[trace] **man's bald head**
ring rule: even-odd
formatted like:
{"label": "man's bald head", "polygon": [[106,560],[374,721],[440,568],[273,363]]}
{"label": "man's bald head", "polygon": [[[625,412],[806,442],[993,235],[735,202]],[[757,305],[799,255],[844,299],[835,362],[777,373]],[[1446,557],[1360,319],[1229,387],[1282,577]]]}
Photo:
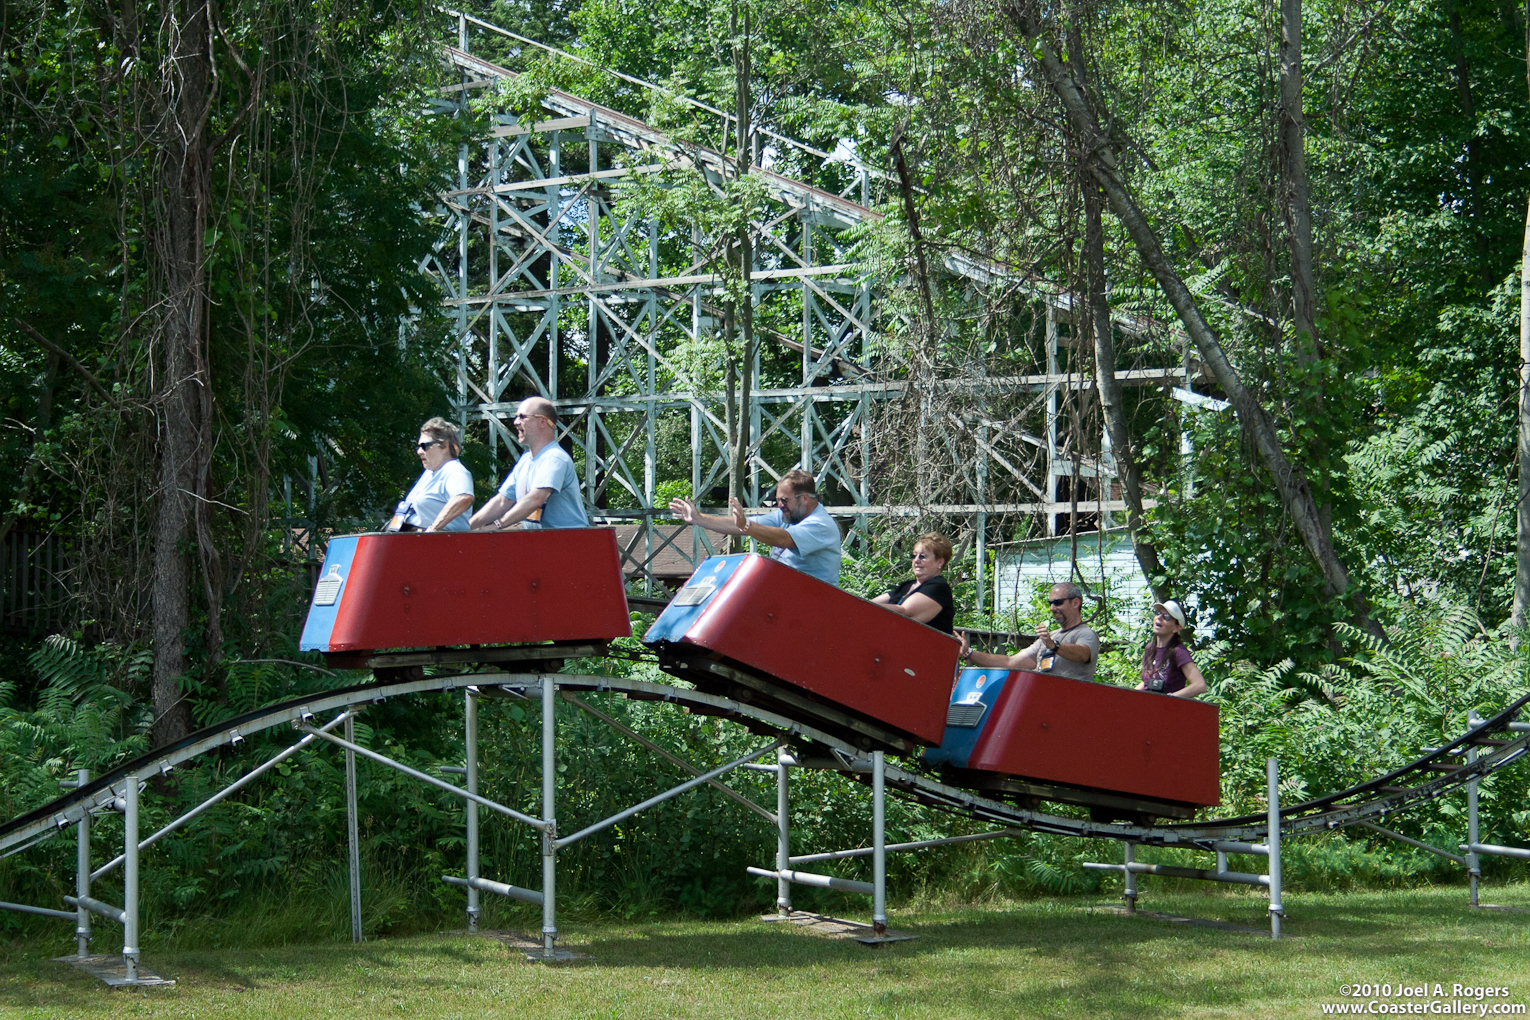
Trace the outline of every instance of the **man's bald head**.
{"label": "man's bald head", "polygon": [[555,426],[559,423],[559,418],[556,406],[549,400],[540,396],[535,396],[524,399],[519,406],[520,413],[524,415],[535,415],[544,417]]}

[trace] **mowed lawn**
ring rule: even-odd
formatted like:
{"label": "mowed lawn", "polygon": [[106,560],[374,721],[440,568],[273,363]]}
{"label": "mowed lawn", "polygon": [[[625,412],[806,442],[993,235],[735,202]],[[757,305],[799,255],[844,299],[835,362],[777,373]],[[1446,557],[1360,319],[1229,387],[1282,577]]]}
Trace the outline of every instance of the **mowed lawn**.
{"label": "mowed lawn", "polygon": [[[1526,908],[1526,912],[1468,910],[1463,887],[1419,891],[1287,896],[1287,939],[1265,937],[1110,914],[1104,897],[895,912],[892,927],[917,934],[918,940],[874,949],[755,920],[630,923],[570,918],[568,944],[591,959],[555,965],[526,963],[521,954],[492,939],[449,933],[349,944],[330,943],[219,951],[159,946],[145,952],[145,964],[180,983],[176,988],[112,991],[49,957],[66,946],[8,945],[0,962],[0,1017],[47,1017],[463,1017],[647,1018],[852,1017],[1318,1017],[1325,1001],[1407,1003],[1399,994],[1340,1000],[1341,985],[1361,983],[1428,984],[1480,986],[1507,986],[1511,995],[1488,1002],[1530,1003],[1530,886],[1484,889],[1484,901]],[[1146,890],[1145,908],[1248,925],[1263,925],[1265,900],[1240,891],[1167,895]]]}

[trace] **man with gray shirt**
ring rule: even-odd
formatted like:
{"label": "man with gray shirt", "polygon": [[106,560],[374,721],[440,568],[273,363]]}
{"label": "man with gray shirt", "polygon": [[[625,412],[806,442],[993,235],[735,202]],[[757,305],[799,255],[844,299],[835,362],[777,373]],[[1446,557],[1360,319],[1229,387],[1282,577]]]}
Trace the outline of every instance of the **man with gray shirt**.
{"label": "man with gray shirt", "polygon": [[1039,625],[1036,640],[1024,650],[1012,656],[972,651],[966,632],[962,636],[961,659],[976,666],[1049,673],[1080,680],[1093,680],[1097,665],[1100,645],[1098,635],[1082,621],[1082,588],[1069,582],[1052,586],[1048,602],[1058,629],[1054,630],[1044,623]]}

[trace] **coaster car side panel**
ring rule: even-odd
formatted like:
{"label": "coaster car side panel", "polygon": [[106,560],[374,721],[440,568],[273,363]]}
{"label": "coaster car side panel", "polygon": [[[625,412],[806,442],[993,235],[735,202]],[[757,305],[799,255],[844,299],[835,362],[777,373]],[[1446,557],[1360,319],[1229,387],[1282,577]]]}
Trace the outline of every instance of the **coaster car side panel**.
{"label": "coaster car side panel", "polygon": [[714,653],[789,686],[798,688],[933,745],[940,740],[959,648],[958,640],[770,559],[751,554],[711,558],[704,562],[643,639],[676,655]]}
{"label": "coaster car side panel", "polygon": [[951,697],[946,737],[941,747],[925,754],[929,763],[1129,794],[1208,807],[1220,803],[1218,708],[1209,704],[1033,672],[986,669],[965,669]]}
{"label": "coaster car side panel", "polygon": [[593,528],[483,533],[377,534],[338,537],[330,541],[300,645],[302,650],[353,654],[381,649],[462,645],[497,645],[555,641],[606,640],[632,634],[614,531]]}

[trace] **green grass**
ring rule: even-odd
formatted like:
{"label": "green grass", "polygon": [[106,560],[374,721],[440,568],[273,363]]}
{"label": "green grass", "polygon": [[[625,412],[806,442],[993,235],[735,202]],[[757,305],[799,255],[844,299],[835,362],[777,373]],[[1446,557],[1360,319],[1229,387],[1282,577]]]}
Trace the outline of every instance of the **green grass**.
{"label": "green grass", "polygon": [[[6,946],[0,961],[0,1017],[406,1017],[708,1018],[969,1017],[1317,1017],[1345,983],[1369,981],[1509,986],[1509,1002],[1530,1002],[1530,914],[1467,910],[1463,887],[1416,891],[1294,895],[1287,900],[1289,938],[1280,940],[1106,913],[1107,899],[1060,899],[894,913],[892,926],[919,935],[916,941],[873,949],[755,920],[650,922],[570,921],[567,944],[593,958],[573,964],[536,965],[492,939],[446,933],[367,942],[215,950],[161,945],[145,953],[145,964],[181,982],[176,988],[112,992],[50,957],[71,949],[64,932],[55,943]],[[1144,909],[1264,926],[1266,900],[1243,891],[1160,893],[1145,881]],[[1530,908],[1530,886],[1485,889],[1484,901]]]}

